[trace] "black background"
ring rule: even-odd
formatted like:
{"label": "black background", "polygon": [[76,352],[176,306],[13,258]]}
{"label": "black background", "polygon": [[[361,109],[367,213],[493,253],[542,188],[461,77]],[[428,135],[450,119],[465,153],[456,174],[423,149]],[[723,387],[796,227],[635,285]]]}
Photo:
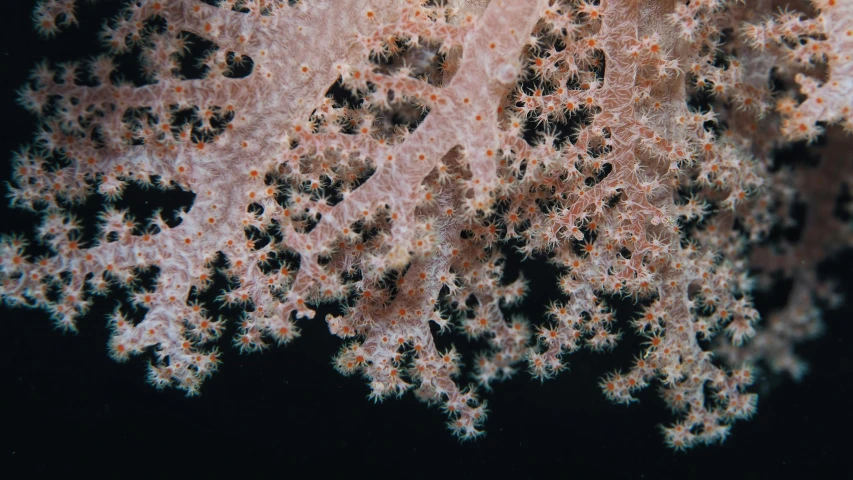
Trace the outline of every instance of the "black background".
{"label": "black background", "polygon": [[[736,424],[725,444],[676,453],[665,447],[658,426],[673,420],[652,387],[640,396],[640,403],[627,407],[608,403],[597,387],[598,378],[616,368],[627,367],[637,344],[629,338],[611,355],[582,352],[569,356],[570,370],[542,384],[523,372],[486,395],[491,413],[486,424],[487,436],[462,445],[444,428],[445,418],[438,410],[418,403],[411,394],[376,405],[367,400],[368,388],[360,378],[340,376],[330,363],[341,342],[330,335],[322,318],[299,322],[304,335],[289,346],[247,356],[226,348],[222,369],[204,384],[200,397],[188,398],[176,390],[158,391],[145,383],[146,358],[138,357],[122,365],[107,357],[104,315],[113,305],[101,303],[81,322],[79,335],[57,333],[45,313],[0,307],[0,464],[10,474],[84,473],[111,476],[211,474],[216,475],[311,475],[344,474],[349,476],[402,475],[413,477],[511,476],[534,479],[548,474],[562,477],[677,478],[853,478],[849,459],[853,386],[851,305],[826,314],[827,334],[797,350],[810,362],[811,372],[801,383],[762,374],[754,390],[761,394],[756,418]],[[63,61],[94,52],[99,7],[86,6],[80,10],[86,21],[51,41],[41,40],[31,29],[32,1],[14,1],[3,5],[0,80],[0,154],[8,159],[15,148],[30,141],[35,119],[14,103],[14,91],[22,85],[36,60],[45,57]],[[552,272],[537,264],[523,265],[534,290],[524,306],[535,323],[553,288]],[[28,230],[32,217],[2,205],[0,227],[3,233]],[[850,253],[839,258],[829,267],[851,299]],[[452,338],[470,361],[472,348],[462,336]],[[762,299],[764,304],[778,303],[785,293],[784,289]],[[2,180],[10,177],[9,161],[1,161]]]}

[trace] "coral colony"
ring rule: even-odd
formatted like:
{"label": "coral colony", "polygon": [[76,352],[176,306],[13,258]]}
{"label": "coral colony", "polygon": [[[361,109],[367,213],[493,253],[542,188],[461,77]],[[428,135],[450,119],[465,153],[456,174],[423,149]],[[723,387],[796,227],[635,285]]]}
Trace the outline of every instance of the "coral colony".
{"label": "coral colony", "polygon": [[[723,441],[734,421],[752,416],[758,396],[749,392],[756,365],[799,378],[806,370],[792,346],[819,333],[822,302],[839,299],[816,275],[817,263],[850,242],[850,229],[831,209],[852,168],[847,153],[853,127],[853,4],[850,0],[795,2],[704,0],[132,0],[101,29],[100,38],[108,53],[78,62],[37,64],[18,102],[40,120],[34,141],[14,153],[8,195],[12,206],[32,212],[35,232],[7,235],[0,242],[0,293],[7,309],[28,307],[47,311],[59,329],[72,330],[100,296],[122,298],[109,317],[111,357],[150,356],[149,383],[196,394],[221,361],[215,341],[226,334],[241,351],[252,352],[297,339],[300,319],[311,318],[322,304],[336,307],[324,318],[331,333],[345,340],[334,364],[342,374],[364,376],[375,401],[408,392],[446,412],[452,432],[465,440],[479,435],[487,414],[481,393],[519,368],[542,380],[561,372],[576,349],[612,350],[626,331],[643,339],[633,363],[601,379],[603,394],[613,402],[632,403],[635,392],[655,385],[676,416],[663,430],[666,443],[676,449]],[[512,311],[529,289],[523,276],[505,277],[506,256],[551,262],[560,272],[546,318],[523,318]],[[76,0],[40,0],[34,14],[37,29],[48,38],[76,25]],[[119,203],[130,190],[152,198],[177,191],[193,195],[191,205],[173,215],[159,210],[140,218]],[[763,319],[752,303],[753,291],[778,272],[795,282],[788,306]],[[435,334],[481,339],[491,349],[467,360],[473,372],[461,374],[461,353],[436,347]],[[819,165],[780,165],[773,152],[794,141],[811,148],[821,139]],[[797,244],[771,234],[775,226],[789,223],[792,203],[804,203],[810,211]],[[121,76],[118,58],[133,62],[138,79]],[[633,305],[633,311],[614,314],[614,299]],[[85,215],[95,226],[86,234]]]}

